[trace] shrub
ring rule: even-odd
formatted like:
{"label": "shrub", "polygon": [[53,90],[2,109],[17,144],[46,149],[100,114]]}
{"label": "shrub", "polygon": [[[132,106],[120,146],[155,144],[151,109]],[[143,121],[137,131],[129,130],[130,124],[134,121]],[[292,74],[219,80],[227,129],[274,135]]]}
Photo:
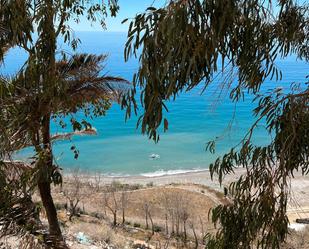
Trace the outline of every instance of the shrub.
{"label": "shrub", "polygon": [[150,182],[145,185],[148,187],[153,187],[154,185],[154,183],[152,182]]}
{"label": "shrub", "polygon": [[153,228],[154,232],[161,232],[162,230],[162,228],[160,226],[156,225],[155,224]]}
{"label": "shrub", "polygon": [[135,222],[133,225],[133,227],[138,228],[142,227],[141,226],[141,224]]}
{"label": "shrub", "polygon": [[141,184],[133,184],[129,186],[129,189],[132,190],[137,190],[143,188],[143,185]]}
{"label": "shrub", "polygon": [[67,209],[67,204],[65,203],[55,203],[55,208],[58,210]]}
{"label": "shrub", "polygon": [[90,216],[94,217],[98,219],[103,219],[104,217],[104,215],[100,213],[96,212],[92,212],[91,211]]}

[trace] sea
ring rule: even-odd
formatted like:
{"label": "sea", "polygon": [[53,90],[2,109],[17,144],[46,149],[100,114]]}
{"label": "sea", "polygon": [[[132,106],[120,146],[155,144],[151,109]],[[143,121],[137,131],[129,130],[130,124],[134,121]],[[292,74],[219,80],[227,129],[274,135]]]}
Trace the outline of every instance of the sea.
{"label": "sea", "polygon": [[[236,146],[246,133],[256,118],[254,116],[252,110],[258,105],[253,100],[253,95],[245,94],[244,99],[236,103],[231,101],[229,97],[229,89],[222,88],[222,76],[220,76],[203,92],[203,82],[193,90],[181,93],[176,100],[167,103],[169,112],[165,113],[169,123],[169,129],[165,132],[160,128],[160,139],[158,143],[141,134],[141,129],[136,127],[138,117],[142,113],[142,109],[137,116],[133,115],[129,120],[125,120],[125,112],[118,104],[114,103],[104,116],[88,120],[97,131],[97,136],[74,136],[69,140],[56,141],[53,145],[55,157],[55,163],[66,171],[76,168],[90,172],[97,172],[112,177],[119,176],[142,175],[149,177],[207,170],[210,164],[218,157],[229,151],[231,147]],[[138,59],[132,58],[128,62],[124,62],[124,45],[126,41],[126,33],[118,32],[79,32],[75,34],[81,41],[76,53],[108,54],[108,58],[102,74],[122,77],[131,82],[134,73],[138,70]],[[287,58],[277,60],[277,65],[283,74],[282,81],[266,80],[261,89],[262,93],[279,87],[288,91],[291,82],[306,83],[306,77],[309,73],[309,64],[291,55]],[[4,66],[0,67],[0,73],[7,76],[14,75],[25,61],[26,55],[22,50],[15,48],[6,56]],[[271,141],[271,134],[266,133],[265,124],[262,122],[255,132],[253,138],[254,145],[265,145]],[[27,160],[34,154],[31,147],[16,153],[15,158],[19,160]],[[205,150],[207,142],[217,138],[215,155]],[[70,131],[69,127],[64,129],[52,121],[52,134],[61,133]],[[61,42],[59,42],[58,49],[72,55],[72,50]],[[70,148],[75,145],[79,152],[79,157],[74,160],[74,154]],[[85,117],[80,112],[75,115],[80,120]]]}

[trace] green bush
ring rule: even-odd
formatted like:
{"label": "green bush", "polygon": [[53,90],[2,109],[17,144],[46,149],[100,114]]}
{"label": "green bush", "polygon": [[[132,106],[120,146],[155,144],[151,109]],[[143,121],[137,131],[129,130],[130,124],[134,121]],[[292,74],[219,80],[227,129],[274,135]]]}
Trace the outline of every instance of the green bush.
{"label": "green bush", "polygon": [[145,185],[148,187],[153,187],[154,185],[154,183],[152,182],[150,182]]}
{"label": "green bush", "polygon": [[138,228],[142,227],[141,226],[141,224],[135,222],[133,225],[133,227]]}
{"label": "green bush", "polygon": [[155,224],[153,228],[154,232],[161,232],[162,230],[162,228],[160,226],[156,225]]}

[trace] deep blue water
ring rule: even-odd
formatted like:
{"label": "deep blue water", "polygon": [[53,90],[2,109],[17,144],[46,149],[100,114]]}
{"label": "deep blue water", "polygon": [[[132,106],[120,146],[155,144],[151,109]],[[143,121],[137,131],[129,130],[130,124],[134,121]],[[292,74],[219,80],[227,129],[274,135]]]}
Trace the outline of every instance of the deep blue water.
{"label": "deep blue water", "polygon": [[[252,96],[246,96],[244,101],[240,102],[236,105],[229,100],[227,91],[223,92],[223,97],[219,102],[220,83],[211,86],[201,95],[203,85],[185,94],[181,94],[176,101],[168,104],[169,110],[167,117],[169,121],[169,130],[160,136],[160,141],[157,145],[139,132],[136,128],[137,117],[133,117],[125,123],[125,114],[117,104],[113,105],[106,116],[94,119],[90,122],[98,130],[98,136],[76,136],[70,141],[57,142],[54,147],[57,163],[64,168],[79,167],[86,170],[98,170],[106,174],[114,175],[151,174],[171,173],[191,170],[206,169],[216,156],[228,151],[230,147],[238,143],[252,123],[254,119],[251,111],[255,105],[252,101]],[[79,52],[100,54],[105,52],[109,55],[104,73],[125,78],[130,81],[138,66],[137,60],[133,59],[125,63],[123,57],[123,48],[126,37],[126,33],[88,32],[81,32],[76,34],[82,42],[78,50]],[[283,73],[283,80],[279,82],[266,81],[263,85],[261,91],[277,87],[287,88],[291,82],[305,82],[305,77],[309,71],[308,63],[297,61],[294,57],[276,62]],[[25,56],[21,50],[15,49],[7,55],[5,65],[0,70],[2,74],[13,74],[25,60]],[[271,139],[261,126],[255,133],[254,138],[255,143],[262,145]],[[222,137],[218,143],[215,156],[205,151],[205,143],[217,136]],[[80,152],[79,159],[75,160],[70,148],[74,144]],[[29,149],[17,154],[17,158],[23,158],[32,153]],[[61,128],[52,123],[52,129],[54,133],[63,132]],[[161,158],[154,160],[149,158],[149,154],[157,154]],[[60,45],[59,48],[71,52],[68,48]],[[229,123],[233,121],[232,125],[229,129]]]}

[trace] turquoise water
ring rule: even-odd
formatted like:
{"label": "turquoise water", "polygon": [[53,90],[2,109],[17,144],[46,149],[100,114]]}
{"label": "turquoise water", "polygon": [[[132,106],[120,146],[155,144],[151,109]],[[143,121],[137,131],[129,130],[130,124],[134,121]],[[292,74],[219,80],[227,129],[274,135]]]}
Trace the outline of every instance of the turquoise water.
{"label": "turquoise water", "polygon": [[[222,101],[217,101],[220,90],[219,84],[214,84],[201,95],[202,85],[188,93],[182,95],[174,102],[169,104],[169,112],[167,116],[169,123],[169,131],[161,134],[160,142],[156,144],[145,136],[142,136],[136,128],[137,117],[133,117],[125,123],[125,114],[118,105],[114,104],[105,117],[98,118],[91,121],[92,125],[98,130],[98,136],[76,136],[70,141],[59,141],[54,146],[57,163],[65,169],[75,167],[79,167],[85,170],[94,171],[100,171],[105,174],[112,175],[133,175],[142,174],[150,176],[196,170],[207,169],[209,165],[216,157],[228,151],[230,147],[237,144],[254,120],[251,111],[254,106],[251,96],[246,96],[244,101],[236,105],[228,99],[228,92],[224,92]],[[104,72],[116,76],[120,76],[129,80],[138,67],[137,60],[133,59],[126,64],[123,59],[123,47],[126,37],[125,33],[81,32],[76,35],[81,39],[82,43],[79,48],[80,52],[100,54],[98,53],[106,53],[110,55]],[[277,62],[283,73],[283,79],[280,83],[267,81],[262,87],[262,91],[280,86],[286,88],[294,81],[305,82],[305,77],[309,70],[308,63],[297,61],[293,57]],[[1,74],[13,74],[24,61],[25,55],[19,50],[15,49],[7,56],[5,66],[0,68]],[[265,144],[270,138],[261,126],[255,133],[254,140],[256,144]],[[217,136],[222,137],[217,144],[216,156],[204,151],[207,142]],[[74,144],[80,152],[79,158],[75,160],[70,148]],[[17,158],[24,158],[31,154],[31,148],[17,154]],[[63,132],[61,128],[52,123],[52,129],[54,133]],[[149,158],[151,154],[158,155],[156,159]],[[63,49],[70,51],[64,46],[59,46]],[[229,123],[233,121],[230,129]]]}

